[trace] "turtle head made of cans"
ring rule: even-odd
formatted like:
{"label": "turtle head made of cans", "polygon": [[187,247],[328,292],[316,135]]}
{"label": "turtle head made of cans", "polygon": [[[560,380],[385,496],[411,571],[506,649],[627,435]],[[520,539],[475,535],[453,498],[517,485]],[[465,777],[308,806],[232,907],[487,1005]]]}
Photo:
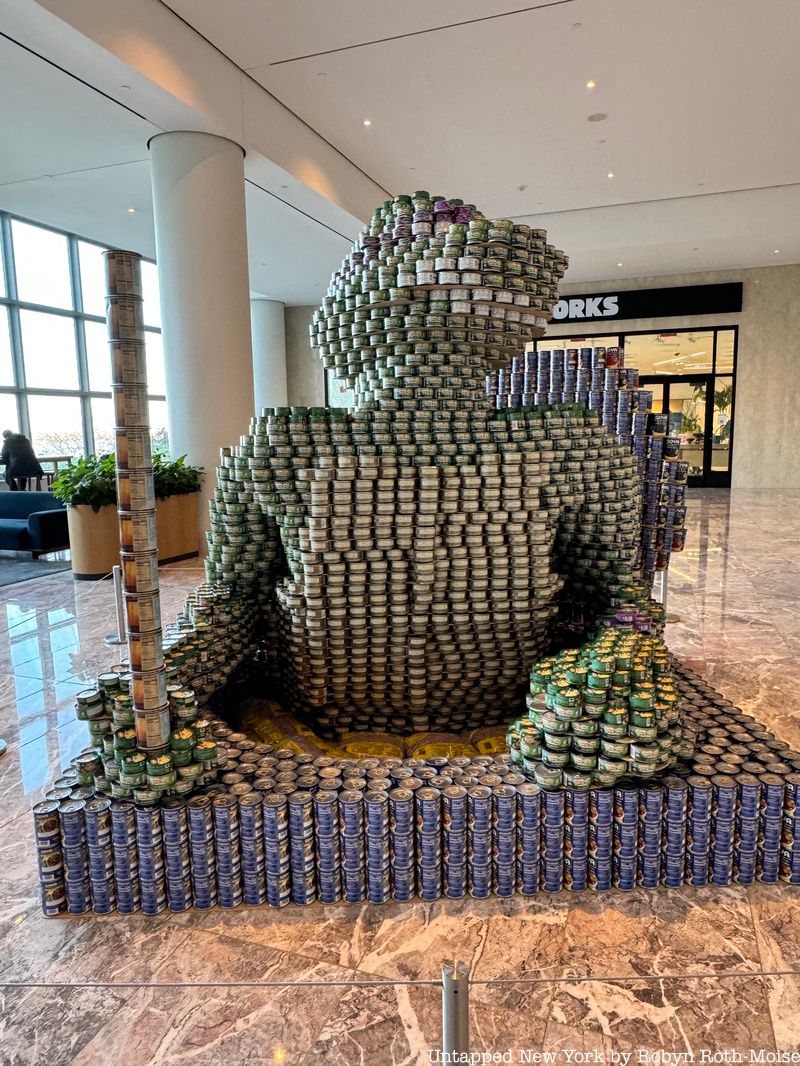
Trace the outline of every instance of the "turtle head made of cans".
{"label": "turtle head made of cans", "polygon": [[489,220],[471,204],[418,191],[411,195],[399,195],[379,206],[335,274],[310,326],[311,346],[318,349],[327,370],[355,391],[356,406],[398,409],[428,401],[436,408],[449,401],[455,406],[479,407],[486,403],[485,377],[489,368],[506,365],[533,339],[543,334],[569,261],[565,254],[546,242],[546,231],[504,219]]}

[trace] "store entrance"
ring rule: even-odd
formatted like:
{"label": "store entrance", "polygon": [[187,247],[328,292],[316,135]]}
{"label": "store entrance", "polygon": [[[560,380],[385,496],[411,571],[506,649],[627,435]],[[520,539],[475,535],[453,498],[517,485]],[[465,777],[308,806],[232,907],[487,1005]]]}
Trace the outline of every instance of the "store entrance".
{"label": "store entrance", "polygon": [[730,469],[732,386],[724,379],[715,381],[712,375],[669,376],[641,376],[640,384],[653,392],[653,412],[668,414],[668,435],[680,438],[682,458],[689,463],[689,485],[700,487],[730,487]]}

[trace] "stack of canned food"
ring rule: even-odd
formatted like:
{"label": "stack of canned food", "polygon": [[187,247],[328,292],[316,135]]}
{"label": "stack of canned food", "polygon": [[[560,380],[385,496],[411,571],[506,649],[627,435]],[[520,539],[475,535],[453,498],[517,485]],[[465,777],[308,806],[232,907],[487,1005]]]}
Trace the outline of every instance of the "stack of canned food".
{"label": "stack of canned food", "polygon": [[[582,604],[589,623],[610,608],[648,600],[646,586],[634,580],[641,500],[635,460],[625,448],[614,443],[590,413],[569,407],[506,412],[359,411],[351,414],[323,409],[273,409],[255,421],[247,446],[225,460],[219,498],[211,506],[227,509],[212,521],[208,580],[230,584],[245,603],[258,603],[264,619],[272,665],[292,709],[311,718],[324,737],[365,729],[421,732],[430,728],[466,730],[504,719],[521,697],[521,676],[546,646],[565,597]],[[251,527],[241,525],[253,513],[258,556],[243,573],[238,563]],[[249,498],[246,504],[231,504],[234,492]]]}
{"label": "stack of canned food", "polygon": [[679,460],[679,440],[667,437],[668,415],[652,412],[652,393],[639,387],[639,371],[624,365],[623,351],[617,347],[582,347],[525,352],[514,357],[509,366],[489,373],[486,378],[487,397],[500,410],[563,403],[579,403],[596,412],[605,428],[616,437],[617,443],[631,450],[637,459],[644,497],[639,564],[642,574],[651,586],[656,571],[667,570],[671,551],[682,551],[685,543],[685,487],[689,465]]}
{"label": "stack of canned food", "polygon": [[519,773],[508,755],[416,758],[350,758],[307,754],[256,743],[212,718],[212,734],[225,768],[222,778],[187,799],[171,796],[152,808],[124,800],[92,799],[78,782],[78,760],[34,812],[44,914],[157,911],[192,907],[325,903],[473,897],[573,890],[764,882],[800,883],[800,756],[714,692],[693,673],[676,668],[677,688],[684,705],[686,728],[696,743],[695,754],[646,780],[623,776],[612,785],[542,789]]}
{"label": "stack of canned food", "polygon": [[140,257],[135,253],[111,250],[104,253],[107,295],[106,314],[112,370],[112,391],[114,404],[117,487],[120,533],[122,577],[128,625],[135,744],[156,756],[168,746],[170,721],[163,664],[155,516],[155,501],[149,419]]}
{"label": "stack of canned food", "polygon": [[359,405],[375,401],[400,409],[409,400],[429,403],[429,409],[462,409],[480,406],[484,369],[489,361],[504,361],[543,331],[569,260],[563,253],[546,243],[546,232],[506,220],[487,220],[472,206],[419,191],[412,196],[400,195],[380,206],[333,278],[310,327],[312,347],[318,348],[326,367],[355,389]]}
{"label": "stack of canned food", "polygon": [[512,759],[527,777],[545,788],[559,788],[562,784],[578,789],[611,784],[624,775],[651,777],[673,765],[680,755],[691,756],[690,741],[683,741],[679,707],[679,697],[664,640],[656,635],[618,626],[607,626],[581,648],[569,649],[533,664],[526,714],[511,724],[507,740]]}

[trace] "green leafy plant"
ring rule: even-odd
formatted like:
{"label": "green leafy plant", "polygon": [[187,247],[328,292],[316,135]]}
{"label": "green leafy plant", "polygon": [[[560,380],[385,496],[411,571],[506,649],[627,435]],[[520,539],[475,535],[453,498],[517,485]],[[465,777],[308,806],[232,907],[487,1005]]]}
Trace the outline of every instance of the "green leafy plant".
{"label": "green leafy plant", "polygon": [[[68,506],[89,505],[96,511],[108,504],[117,504],[115,458],[113,454],[73,459],[69,465],[61,470],[52,487],[53,494]],[[156,498],[161,499],[176,495],[183,495],[199,491],[202,477],[201,469],[186,462],[185,456],[172,459],[160,453],[155,453],[153,457],[154,485]]]}

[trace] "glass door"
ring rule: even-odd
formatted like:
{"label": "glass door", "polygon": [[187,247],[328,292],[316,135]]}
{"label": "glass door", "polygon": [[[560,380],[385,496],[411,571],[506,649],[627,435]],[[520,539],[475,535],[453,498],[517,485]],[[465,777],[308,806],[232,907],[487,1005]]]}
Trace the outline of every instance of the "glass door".
{"label": "glass door", "polygon": [[641,385],[653,391],[653,411],[668,414],[668,434],[681,440],[681,457],[689,464],[689,485],[706,487],[730,485],[730,435],[732,424],[732,382],[728,379],[716,379],[716,387],[712,375],[659,378],[641,377]]}

